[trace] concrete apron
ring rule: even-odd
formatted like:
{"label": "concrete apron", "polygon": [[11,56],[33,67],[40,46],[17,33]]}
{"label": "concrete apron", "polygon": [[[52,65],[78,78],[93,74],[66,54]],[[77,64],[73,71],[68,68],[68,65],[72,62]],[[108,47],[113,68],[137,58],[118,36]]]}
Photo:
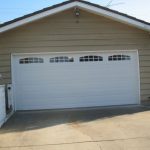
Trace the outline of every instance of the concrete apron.
{"label": "concrete apron", "polygon": [[118,107],[113,108],[105,108],[101,109],[97,108],[91,109],[83,109],[64,111],[58,111],[54,110],[50,111],[41,111],[17,112],[5,125],[0,131],[0,150],[6,149],[19,150],[35,150],[33,149],[41,150],[54,149],[59,150],[69,149],[73,150],[77,149],[86,150],[101,150],[111,150],[149,150],[150,144],[150,108],[146,107]]}

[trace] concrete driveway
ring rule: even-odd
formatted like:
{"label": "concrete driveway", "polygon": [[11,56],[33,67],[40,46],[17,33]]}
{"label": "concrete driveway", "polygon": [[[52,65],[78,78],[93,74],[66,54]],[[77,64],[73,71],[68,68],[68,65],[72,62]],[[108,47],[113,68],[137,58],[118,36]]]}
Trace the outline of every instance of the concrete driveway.
{"label": "concrete driveway", "polygon": [[68,110],[62,111],[61,110],[41,111],[17,112],[3,127],[0,131],[0,150],[150,150],[150,107],[133,107],[129,106],[131,107],[100,108],[72,110]]}

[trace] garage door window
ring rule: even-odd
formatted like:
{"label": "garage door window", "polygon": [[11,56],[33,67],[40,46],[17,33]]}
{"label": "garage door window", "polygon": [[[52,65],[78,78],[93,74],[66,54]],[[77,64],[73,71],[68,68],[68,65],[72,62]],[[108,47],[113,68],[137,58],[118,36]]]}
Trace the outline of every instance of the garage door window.
{"label": "garage door window", "polygon": [[20,65],[21,64],[25,64],[38,63],[43,63],[44,61],[44,59],[43,58],[33,57],[29,57],[27,58],[23,58],[19,60]]}
{"label": "garage door window", "polygon": [[131,60],[131,57],[127,55],[111,55],[113,56],[109,56],[108,59],[110,61],[118,61],[127,60]]}
{"label": "garage door window", "polygon": [[91,62],[96,61],[103,61],[103,57],[102,56],[90,55],[88,56],[86,56],[80,57],[79,61],[82,62],[88,62],[91,61],[89,62],[93,61]]}
{"label": "garage door window", "polygon": [[50,63],[57,63],[70,62],[74,62],[74,58],[73,57],[62,56],[58,57],[50,58]]}

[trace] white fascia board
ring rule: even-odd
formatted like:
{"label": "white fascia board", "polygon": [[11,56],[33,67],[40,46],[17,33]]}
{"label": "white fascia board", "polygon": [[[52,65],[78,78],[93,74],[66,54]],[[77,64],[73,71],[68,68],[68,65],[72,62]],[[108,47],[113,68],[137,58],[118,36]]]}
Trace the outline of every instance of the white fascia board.
{"label": "white fascia board", "polygon": [[63,6],[58,7],[44,12],[38,14],[24,19],[10,24],[0,28],[0,33],[2,33],[11,29],[13,29],[15,28],[31,22],[41,19],[48,16],[53,15],[60,12],[67,10],[74,7],[78,7],[89,12],[106,17],[119,22],[133,26],[146,31],[150,32],[150,25],[147,25],[143,23],[129,18],[112,12],[93,6],[80,2],[73,2],[68,4],[67,4]]}
{"label": "white fascia board", "polygon": [[95,14],[103,16],[109,18],[113,20],[115,20],[119,22],[133,26],[143,30],[148,31],[150,32],[150,25],[147,25],[143,23],[129,18],[115,13],[99,8],[83,3],[77,2],[77,6],[80,7],[80,8]]}
{"label": "white fascia board", "polygon": [[43,18],[48,16],[53,15],[58,13],[69,9],[73,7],[77,6],[77,2],[73,2],[68,4],[67,4],[63,6],[58,7],[44,12],[38,14],[24,19],[13,23],[9,25],[7,25],[3,27],[0,28],[0,33],[4,32],[9,30],[23,25],[29,23]]}

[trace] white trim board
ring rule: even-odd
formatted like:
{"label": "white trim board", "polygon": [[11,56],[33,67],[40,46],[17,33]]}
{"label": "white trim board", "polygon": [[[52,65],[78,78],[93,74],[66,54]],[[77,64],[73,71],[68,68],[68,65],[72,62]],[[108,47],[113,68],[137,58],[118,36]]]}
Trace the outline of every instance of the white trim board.
{"label": "white trim board", "polygon": [[105,10],[101,8],[95,7],[97,6],[92,6],[92,5],[77,1],[76,1],[69,3],[47,11],[43,12],[40,13],[29,17],[18,21],[13,23],[12,23],[0,28],[0,33],[6,32],[7,31],[18,27],[31,22],[44,18],[48,16],[53,15],[60,12],[67,10],[74,7],[78,7],[89,12],[106,17],[116,21],[130,25],[143,30],[150,32],[150,25],[148,25],[139,21],[133,20],[135,19],[131,19],[128,17],[126,17],[122,15],[120,15],[114,12],[110,12],[109,10]]}
{"label": "white trim board", "polygon": [[105,17],[109,18],[113,20],[118,21],[122,23],[124,23],[138,28],[143,30],[150,31],[150,25],[147,25],[143,23],[129,18],[115,13],[114,12],[110,12],[110,11],[99,8],[92,6],[82,3],[78,2],[79,3],[80,3],[78,6],[83,9],[95,14],[104,16]]}
{"label": "white trim board", "polygon": [[13,23],[0,28],[0,33],[4,32],[11,29],[18,27],[31,22],[44,18],[48,16],[53,15],[60,12],[67,10],[75,6],[77,6],[76,3],[77,2],[72,2],[74,3],[70,3],[63,6],[61,6],[57,8],[52,9],[41,13],[30,17],[24,19]]}
{"label": "white trim board", "polygon": [[55,52],[41,52],[27,53],[12,53],[11,56],[27,55],[33,55],[48,54],[75,54],[90,53],[102,53],[117,52],[121,52],[119,53],[123,52],[121,53],[126,52],[138,52],[138,50],[137,49],[127,50],[129,49],[121,50],[113,50],[109,49],[111,50],[101,50],[91,51],[93,50],[89,51],[69,51]]}

